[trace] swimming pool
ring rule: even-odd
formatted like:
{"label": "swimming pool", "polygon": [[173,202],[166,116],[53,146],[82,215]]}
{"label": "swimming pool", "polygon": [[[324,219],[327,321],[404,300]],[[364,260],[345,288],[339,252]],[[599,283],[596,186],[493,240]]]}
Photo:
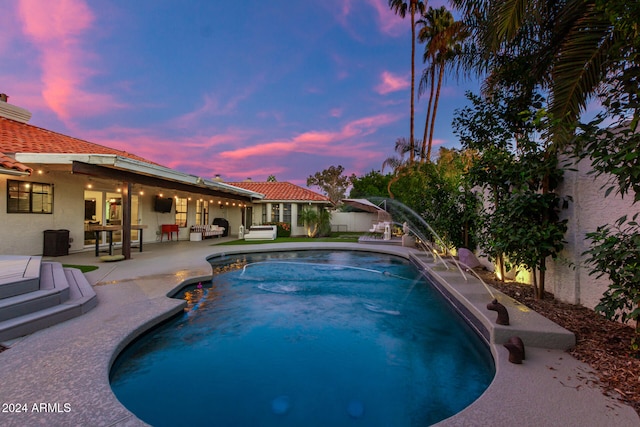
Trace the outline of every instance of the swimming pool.
{"label": "swimming pool", "polygon": [[429,425],[457,413],[475,400],[487,388],[495,373],[493,360],[487,347],[456,315],[407,260],[394,256],[352,251],[303,251],[231,256],[213,259],[212,264],[217,272],[211,283],[190,286],[179,294],[189,302],[183,314],[148,333],[128,347],[118,358],[111,371],[112,389],[120,401],[141,419],[153,425],[274,425],[285,426],[394,425]]}

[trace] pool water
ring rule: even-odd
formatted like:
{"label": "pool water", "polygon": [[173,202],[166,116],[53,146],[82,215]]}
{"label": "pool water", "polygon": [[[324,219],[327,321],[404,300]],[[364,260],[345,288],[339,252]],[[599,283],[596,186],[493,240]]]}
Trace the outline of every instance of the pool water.
{"label": "pool water", "polygon": [[119,357],[111,370],[111,386],[118,399],[141,419],[155,426],[200,425],[223,426],[404,426],[433,424],[462,410],[480,396],[492,380],[495,370],[489,349],[455,314],[409,262],[399,257],[361,252],[302,251],[298,253],[277,253],[230,256],[212,261],[216,274],[211,282],[191,286],[180,294],[189,303],[183,314],[146,334],[131,345]]}

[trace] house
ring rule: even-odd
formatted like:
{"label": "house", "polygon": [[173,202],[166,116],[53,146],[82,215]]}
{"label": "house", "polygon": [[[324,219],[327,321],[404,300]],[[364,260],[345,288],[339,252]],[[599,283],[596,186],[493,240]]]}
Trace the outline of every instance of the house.
{"label": "house", "polygon": [[247,208],[247,225],[259,225],[274,222],[282,222],[291,224],[291,235],[306,235],[304,225],[300,218],[300,214],[304,208],[321,209],[333,206],[329,198],[307,189],[288,182],[260,182],[249,180],[239,182],[229,182],[233,186],[264,195],[262,199],[254,201],[253,206]]}
{"label": "house", "polygon": [[189,226],[197,224],[211,224],[215,219],[228,223],[228,233],[236,234],[240,226],[245,224],[247,212],[251,213],[253,204],[265,196],[255,191],[176,171],[131,153],[117,150],[28,124],[31,114],[22,108],[7,103],[6,96],[0,96],[0,205],[0,231],[3,243],[0,254],[40,255],[45,253],[47,231],[61,231],[62,240],[69,239],[63,252],[76,252],[106,246],[110,237],[116,245],[122,245],[123,255],[128,256],[131,246],[146,242],[164,241],[169,235],[163,235],[163,225],[177,225],[178,239],[189,239]]}

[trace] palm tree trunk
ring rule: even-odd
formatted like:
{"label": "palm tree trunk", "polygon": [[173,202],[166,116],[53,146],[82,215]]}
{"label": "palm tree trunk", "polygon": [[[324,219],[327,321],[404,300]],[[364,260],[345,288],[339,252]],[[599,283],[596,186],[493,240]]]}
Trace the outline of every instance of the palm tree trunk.
{"label": "palm tree trunk", "polygon": [[390,199],[394,199],[394,195],[391,189],[392,184],[394,184],[399,178],[400,177],[396,176],[392,178],[391,178],[388,184],[387,189]]}
{"label": "palm tree trunk", "polygon": [[438,84],[435,97],[433,109],[433,114],[431,118],[429,139],[428,144],[427,156],[427,160],[429,163],[432,150],[432,145],[437,108],[443,79],[445,64],[441,62],[440,66],[438,80]]}
{"label": "palm tree trunk", "polygon": [[430,120],[433,99],[434,95],[435,87],[435,63],[433,63],[430,68],[431,79],[429,100],[428,105],[425,121],[424,136],[423,138],[421,154],[423,162],[427,162],[427,151],[426,149],[428,141],[428,132]]}
{"label": "palm tree trunk", "polygon": [[410,5],[411,21],[411,35],[412,39],[411,60],[411,87],[410,110],[410,154],[409,161],[411,165],[414,160],[415,143],[414,138],[414,107],[415,63],[415,18],[416,6],[412,0]]}

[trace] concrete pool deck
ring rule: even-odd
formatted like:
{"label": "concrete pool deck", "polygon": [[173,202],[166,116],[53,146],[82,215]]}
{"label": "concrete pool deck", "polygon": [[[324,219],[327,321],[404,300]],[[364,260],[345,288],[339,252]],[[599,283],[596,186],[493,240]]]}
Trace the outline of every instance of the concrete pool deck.
{"label": "concrete pool deck", "polygon": [[[269,250],[328,249],[377,250],[376,246],[351,243],[269,244],[234,246],[212,246],[212,240],[198,242],[169,242],[145,245],[145,251],[132,253],[132,259],[113,263],[103,263],[90,251],[51,259],[65,264],[100,265],[99,269],[85,274],[98,296],[98,306],[84,315],[8,343],[10,348],[0,354],[0,426],[72,426],[140,426],[145,424],[120,404],[112,392],[109,383],[109,369],[116,355],[136,336],[154,324],[182,310],[184,302],[167,298],[166,294],[185,282],[193,283],[210,278],[211,268],[206,259],[210,255],[240,251],[260,252]],[[591,369],[564,351],[528,346],[523,365],[508,363],[508,352],[500,345],[492,345],[496,364],[496,376],[487,391],[475,402],[460,413],[439,423],[440,426],[611,426],[639,426],[640,419],[633,409],[603,394]],[[409,250],[401,247],[383,247],[379,251],[406,256]]]}

